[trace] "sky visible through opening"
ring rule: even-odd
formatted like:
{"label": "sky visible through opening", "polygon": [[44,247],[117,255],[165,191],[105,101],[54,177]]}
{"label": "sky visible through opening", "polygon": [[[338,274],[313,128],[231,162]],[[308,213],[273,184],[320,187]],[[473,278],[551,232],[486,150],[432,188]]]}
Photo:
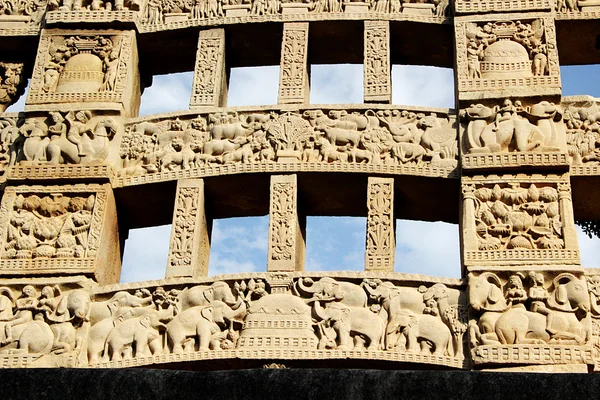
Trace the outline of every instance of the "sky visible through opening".
{"label": "sky visible through opening", "polygon": [[[459,225],[446,223],[397,220],[396,232],[395,271],[447,277],[460,277],[459,238]],[[364,270],[366,218],[324,217],[307,217],[307,236],[306,271]],[[209,271],[210,275],[243,272],[266,271],[268,216],[214,220],[213,227]],[[431,67],[394,65],[392,69],[393,104],[429,107],[454,107],[454,78],[452,69]],[[126,241],[121,282],[130,282],[164,278],[166,267],[171,225],[131,230]],[[363,65],[344,64],[340,65],[311,65],[311,104],[362,103],[363,89]],[[276,105],[279,76],[279,66],[232,69],[228,97],[228,106]],[[140,116],[188,109],[192,83],[192,71],[178,74],[155,76],[151,87],[145,89],[142,98]],[[589,95],[600,98],[600,65],[561,67],[563,95]],[[588,239],[578,227],[582,264],[587,268],[600,268],[600,247],[597,239]],[[7,112],[23,111],[25,95],[18,102],[9,108]]]}

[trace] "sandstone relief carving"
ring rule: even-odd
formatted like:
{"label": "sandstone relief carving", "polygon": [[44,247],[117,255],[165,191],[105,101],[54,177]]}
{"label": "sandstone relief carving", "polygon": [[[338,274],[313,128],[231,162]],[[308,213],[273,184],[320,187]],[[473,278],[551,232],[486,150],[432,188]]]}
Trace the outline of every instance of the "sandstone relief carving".
{"label": "sandstone relief carving", "polygon": [[63,11],[121,11],[125,10],[138,11],[143,7],[144,1],[138,0],[115,0],[111,1],[101,0],[49,0],[48,5],[49,11],[56,11],[54,10]]}
{"label": "sandstone relief carving", "polygon": [[66,366],[75,366],[77,357],[85,346],[87,329],[89,321],[91,303],[89,293],[84,289],[68,290],[57,285],[24,285],[20,287],[0,286],[0,358],[5,357],[33,356],[32,361],[44,356],[59,356],[68,361],[61,363]]}
{"label": "sandstone relief carving", "polygon": [[46,0],[5,0],[0,5],[0,23],[7,22],[20,22],[29,23],[35,25],[40,25],[43,19],[46,8],[47,2]]}
{"label": "sandstone relief carving", "polygon": [[600,143],[600,111],[595,102],[590,105],[583,107],[567,102],[565,105],[564,117],[566,129],[566,137],[568,153],[571,161],[571,165],[578,168],[575,173],[585,172],[590,168],[594,168],[600,165],[600,149],[598,148]]}
{"label": "sandstone relief carving", "polygon": [[61,258],[80,258],[86,256],[89,232],[92,220],[92,213],[95,202],[95,196],[71,196],[55,195],[39,196],[34,194],[29,196],[18,195],[14,203],[14,209],[11,215],[4,248],[2,252],[3,258],[28,259],[41,257],[46,258],[54,257]]}
{"label": "sandstone relief carving", "polygon": [[[504,354],[493,351],[494,347],[507,347],[516,346],[510,362],[527,364],[532,362],[541,364],[552,363],[584,363],[589,362],[588,346],[592,339],[590,312],[590,299],[585,278],[580,273],[562,272],[524,271],[520,272],[486,272],[469,274],[469,301],[474,314],[469,323],[469,338],[474,362],[479,363],[510,361],[503,358]],[[536,348],[546,348],[534,362],[531,357]],[[553,345],[561,348],[557,353],[552,350]]]}
{"label": "sandstone relief carving", "polygon": [[134,175],[203,167],[212,165],[287,162],[357,163],[387,165],[400,165],[411,164],[420,166],[428,164],[451,167],[456,165],[457,149],[456,133],[448,119],[437,115],[396,110],[360,111],[330,110],[307,110],[301,113],[258,112],[254,113],[225,112],[202,115],[189,119],[164,120],[155,122],[147,121],[128,126],[121,144],[122,174]]}
{"label": "sandstone relief carving", "polygon": [[109,155],[110,143],[122,126],[120,120],[106,116],[94,116],[92,112],[85,110],[77,111],[61,112],[57,111],[49,112],[47,118],[30,118],[17,125],[7,125],[5,129],[11,144],[6,145],[10,150],[7,157],[10,165],[19,164],[24,165],[57,164],[95,164],[104,162]]}
{"label": "sandstone relief carving", "polygon": [[188,356],[201,353],[208,357],[215,350],[236,350],[249,351],[254,349],[305,350],[333,350],[391,352],[398,354],[413,354],[412,358],[442,357],[435,361],[451,365],[463,359],[463,336],[467,328],[465,308],[459,291],[440,283],[415,287],[405,287],[377,279],[366,279],[361,283],[323,277],[318,279],[300,278],[294,280],[289,291],[274,293],[263,278],[252,278],[233,281],[218,281],[201,285],[145,288],[108,294],[94,300],[89,309],[88,319],[91,325],[87,345],[87,358],[90,365],[130,359],[168,360],[171,355]]}
{"label": "sandstone relief carving", "polygon": [[[459,88],[464,93],[461,99],[497,98],[502,96],[499,88],[511,86],[514,95],[554,95],[560,93],[558,58],[556,48],[554,27],[552,19],[537,18],[539,19],[513,20],[463,21],[457,23],[456,35],[457,49],[465,48],[457,53],[459,81]],[[535,81],[538,88],[525,88]],[[477,92],[472,95],[465,92]]]}
{"label": "sandstone relief carving", "polygon": [[545,100],[530,106],[525,106],[518,100],[505,99],[502,104],[489,107],[482,104],[473,104],[461,111],[461,119],[466,127],[463,134],[463,147],[467,153],[523,152],[556,152],[565,147],[565,133],[562,123],[562,116],[561,107]]}
{"label": "sandstone relief carving", "polygon": [[0,62],[0,112],[5,112],[7,107],[16,102],[24,92],[26,81],[23,77],[23,64],[17,63],[10,63]]}

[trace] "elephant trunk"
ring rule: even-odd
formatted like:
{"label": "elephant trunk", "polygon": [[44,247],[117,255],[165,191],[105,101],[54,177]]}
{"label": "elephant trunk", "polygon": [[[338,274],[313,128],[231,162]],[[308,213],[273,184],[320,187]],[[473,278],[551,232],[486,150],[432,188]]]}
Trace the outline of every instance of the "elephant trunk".
{"label": "elephant trunk", "polygon": [[320,301],[316,300],[315,302],[314,300],[314,311],[317,317],[322,320],[328,320],[329,318],[325,311],[321,306]]}
{"label": "elephant trunk", "polygon": [[297,285],[300,290],[306,294],[310,294],[311,296],[319,291],[320,291],[318,287],[310,286],[306,286],[303,282],[304,278],[301,278],[297,280]]}

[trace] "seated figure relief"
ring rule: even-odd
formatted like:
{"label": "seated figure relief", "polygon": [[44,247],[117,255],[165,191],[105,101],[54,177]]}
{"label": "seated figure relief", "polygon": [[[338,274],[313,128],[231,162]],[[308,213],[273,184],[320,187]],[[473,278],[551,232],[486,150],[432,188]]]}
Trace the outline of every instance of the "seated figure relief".
{"label": "seated figure relief", "polygon": [[590,314],[590,299],[585,279],[578,277],[571,273],[557,273],[552,276],[540,271],[495,273],[487,272],[479,274],[473,273],[469,274],[469,300],[476,317],[469,322],[469,338],[472,349],[486,345],[516,345],[520,344],[541,345],[549,344],[586,345],[592,341]]}
{"label": "seated figure relief", "polygon": [[267,113],[250,113],[224,112],[198,116],[190,120],[165,120],[157,122],[143,122],[127,127],[127,132],[121,143],[122,174],[133,175],[237,163],[307,162],[374,164],[392,166],[410,164],[421,166],[429,164],[453,168],[456,164],[458,148],[455,131],[448,119],[431,114],[394,110],[351,112],[343,110],[306,110],[302,114],[273,112]]}
{"label": "seated figure relief", "polygon": [[463,146],[468,153],[524,152],[549,152],[560,151],[566,141],[564,128],[562,123],[562,113],[560,107],[550,102],[542,101],[531,106],[525,106],[518,100],[514,102],[507,98],[501,106],[488,107],[482,104],[473,104],[465,109],[461,110],[460,117],[466,124],[466,131],[463,138]]}

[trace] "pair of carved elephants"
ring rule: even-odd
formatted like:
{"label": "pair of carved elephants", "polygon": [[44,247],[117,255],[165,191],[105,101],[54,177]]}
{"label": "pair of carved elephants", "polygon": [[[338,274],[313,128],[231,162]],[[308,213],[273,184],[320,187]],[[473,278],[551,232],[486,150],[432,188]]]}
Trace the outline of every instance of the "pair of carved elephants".
{"label": "pair of carved elephants", "polygon": [[570,273],[562,273],[554,278],[552,284],[553,289],[548,297],[546,315],[540,312],[529,311],[521,304],[509,308],[503,293],[503,283],[494,273],[483,273],[477,276],[473,274],[469,275],[469,294],[470,304],[473,309],[482,313],[478,321],[471,321],[469,326],[471,345],[474,347],[480,344],[525,344],[548,343],[586,344],[591,340],[591,322],[589,317],[590,301],[585,280],[581,279]]}
{"label": "pair of carved elephants", "polygon": [[510,151],[556,151],[566,146],[566,135],[563,128],[554,123],[561,120],[562,116],[558,110],[557,106],[552,103],[545,101],[536,104],[527,111],[515,106],[508,100],[502,109],[497,106],[492,108],[479,104],[474,104],[462,111],[461,117],[469,121],[466,129],[465,142],[465,147],[468,152],[475,153]]}
{"label": "pair of carved elephants", "polygon": [[[81,348],[83,341],[83,337],[78,337],[76,329],[89,320],[90,306],[91,301],[88,293],[84,290],[75,290],[60,299],[55,311],[51,312],[45,312],[45,319],[37,317],[27,322],[21,323],[11,327],[10,332],[11,339],[0,351],[9,351],[13,353],[22,353],[43,355],[52,352],[59,354]],[[6,328],[6,323],[1,325],[4,332]],[[9,315],[12,316],[12,310]]]}
{"label": "pair of carved elephants", "polygon": [[425,354],[430,354],[442,356],[455,356],[452,348],[451,337],[451,333],[447,325],[439,318],[432,315],[424,314],[417,315],[405,309],[394,314],[387,327],[386,332],[386,347],[389,351],[395,348],[400,349],[405,347],[407,351],[414,352],[421,352]]}

